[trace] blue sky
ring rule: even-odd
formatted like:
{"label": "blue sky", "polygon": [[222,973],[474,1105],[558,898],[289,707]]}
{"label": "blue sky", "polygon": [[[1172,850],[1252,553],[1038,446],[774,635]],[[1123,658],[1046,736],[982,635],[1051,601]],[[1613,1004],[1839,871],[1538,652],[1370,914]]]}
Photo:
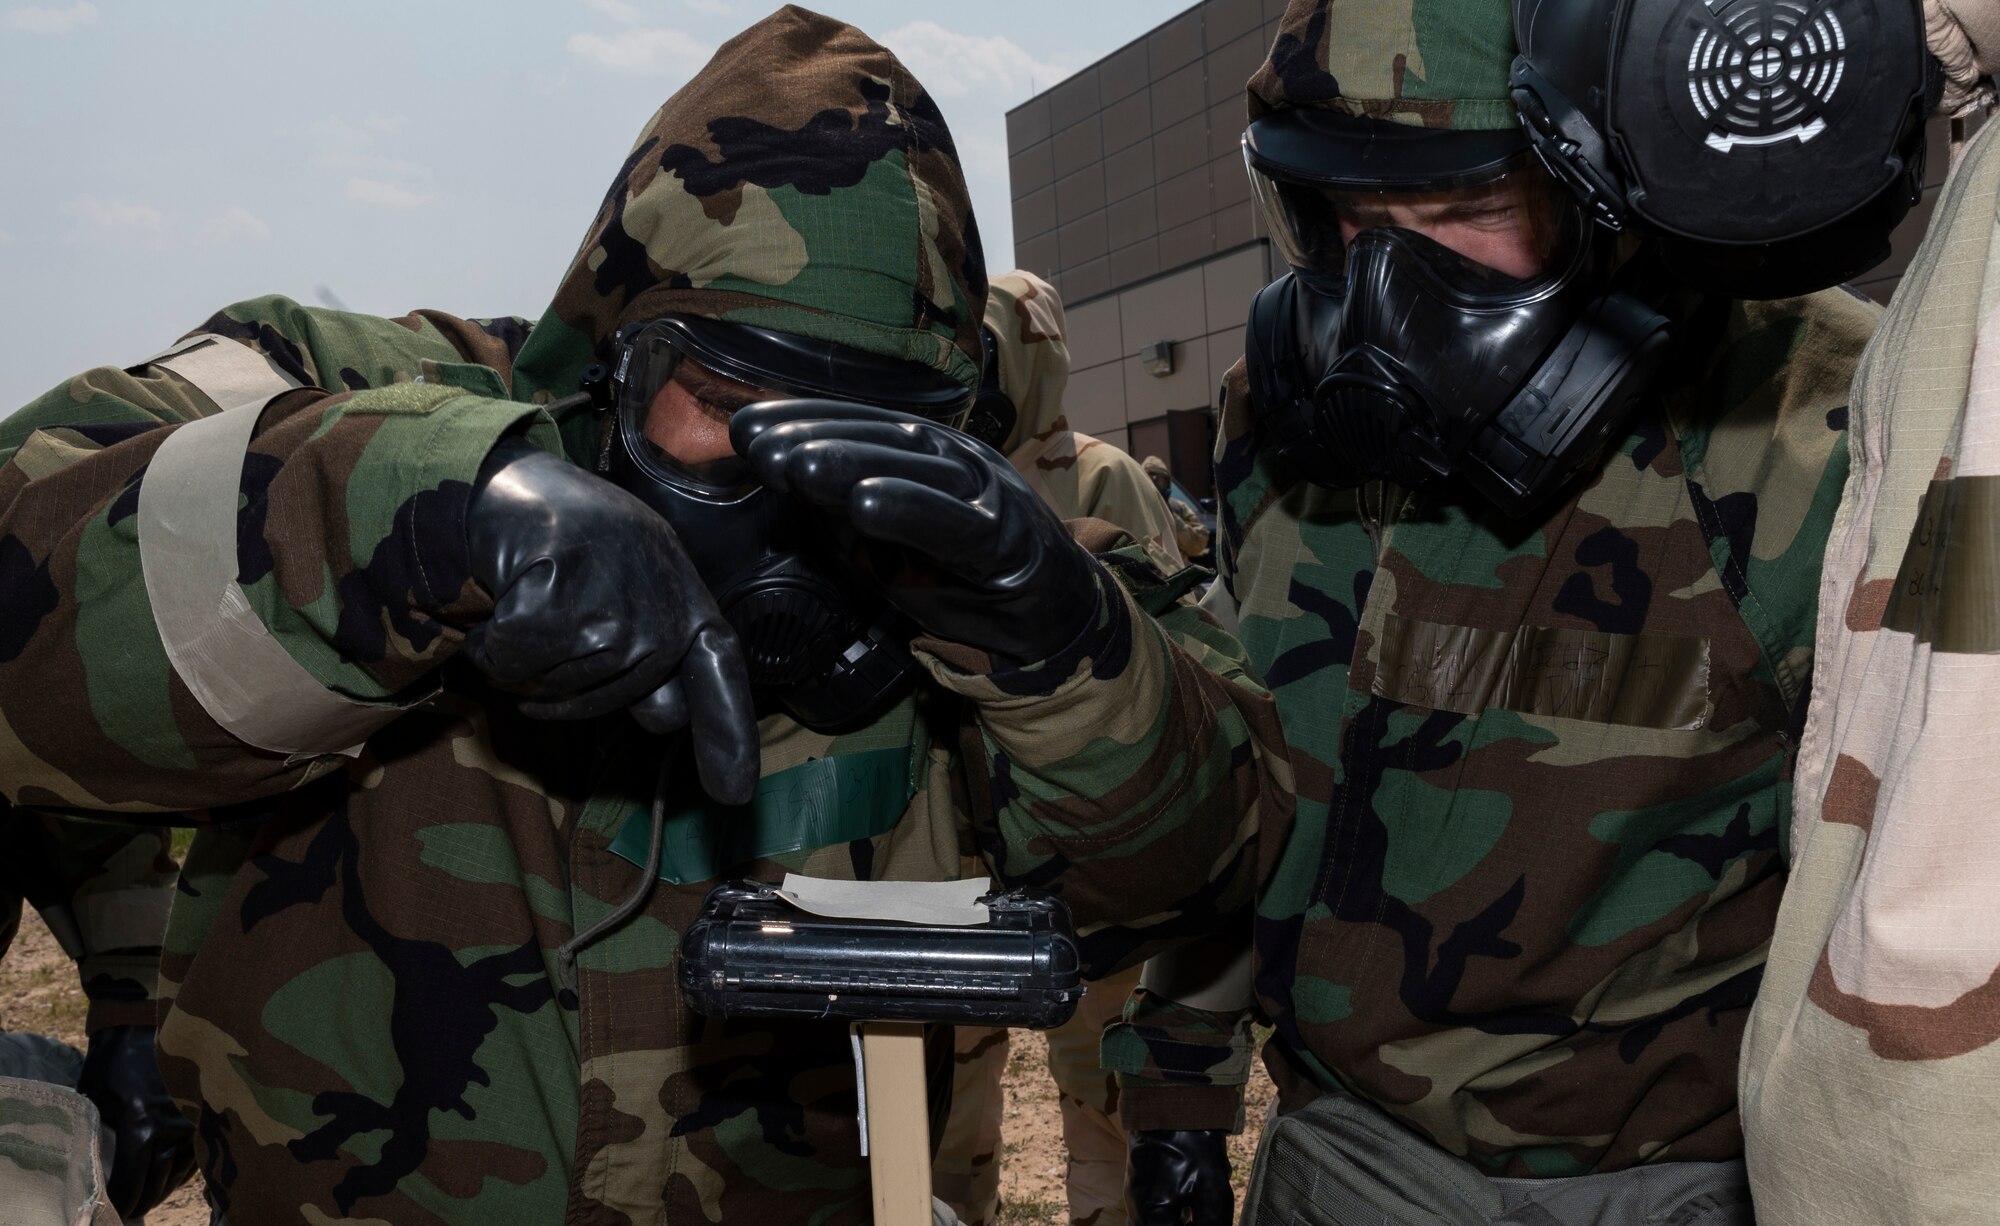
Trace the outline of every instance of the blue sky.
{"label": "blue sky", "polygon": [[[225,303],[268,292],[387,315],[428,306],[465,315],[539,314],[639,126],[721,41],[778,7],[769,0],[376,0],[162,3],[157,0],[0,2],[0,220],[0,416],[89,365],[130,363],[160,349]],[[1188,7],[1193,0],[1039,0],[921,5],[902,0],[818,0],[817,8],[856,24],[898,52],[938,100],[964,155],[991,267],[1012,265],[1003,112]]]}

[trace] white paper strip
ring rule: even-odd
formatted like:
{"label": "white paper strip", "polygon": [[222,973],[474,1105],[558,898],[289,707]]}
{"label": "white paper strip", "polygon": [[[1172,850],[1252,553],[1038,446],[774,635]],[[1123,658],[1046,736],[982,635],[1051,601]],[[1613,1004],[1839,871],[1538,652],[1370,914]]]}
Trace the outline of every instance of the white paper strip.
{"label": "white paper strip", "polygon": [[802,910],[827,917],[869,919],[953,926],[974,926],[989,922],[989,910],[976,900],[990,891],[989,878],[944,882],[862,882],[812,878],[788,873],[778,891],[779,896]]}

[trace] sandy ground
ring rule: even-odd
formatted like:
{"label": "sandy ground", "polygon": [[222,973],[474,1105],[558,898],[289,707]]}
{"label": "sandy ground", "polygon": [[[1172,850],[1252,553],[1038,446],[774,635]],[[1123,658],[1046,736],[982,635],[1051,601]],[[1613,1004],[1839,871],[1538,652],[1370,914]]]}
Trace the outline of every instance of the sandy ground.
{"label": "sandy ground", "polygon": [[[1039,1033],[1025,1032],[1012,1045],[1004,1085],[1006,1096],[1002,1177],[1003,1206],[998,1221],[1006,1226],[1061,1226],[1068,1221],[1063,1190],[1064,1155],[1057,1092],[1047,1072],[1046,1040]],[[30,908],[23,917],[20,934],[0,965],[0,1028],[48,1033],[80,1046],[84,1041],[85,1001],[74,970],[36,914]],[[1274,1092],[1260,1065],[1255,1069],[1246,1115],[1250,1127],[1231,1143],[1239,1208],[1257,1133]],[[144,1218],[145,1226],[206,1226],[208,1217],[196,1179]]]}
{"label": "sandy ground", "polygon": [[[1018,1032],[1012,1041],[1003,1085],[1007,1101],[1004,1111],[1001,1189],[1002,1205],[996,1220],[999,1226],[1065,1226],[1069,1221],[1063,1184],[1065,1161],[1057,1090],[1047,1072],[1047,1041],[1039,1032]],[[1246,1103],[1246,1129],[1229,1143],[1238,1214],[1262,1123],[1276,1093],[1260,1061],[1254,1065]]]}

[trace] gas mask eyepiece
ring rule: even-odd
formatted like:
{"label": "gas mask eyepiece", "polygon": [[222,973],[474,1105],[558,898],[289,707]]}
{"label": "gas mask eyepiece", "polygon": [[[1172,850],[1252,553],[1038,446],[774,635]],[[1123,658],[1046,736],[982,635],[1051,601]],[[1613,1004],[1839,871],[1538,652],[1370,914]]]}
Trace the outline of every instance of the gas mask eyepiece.
{"label": "gas mask eyepiece", "polygon": [[960,384],[926,368],[787,333],[696,317],[668,316],[629,326],[619,333],[611,383],[612,424],[600,467],[610,478],[661,514],[670,523],[742,644],[754,689],[807,726],[828,732],[867,723],[908,690],[916,666],[905,645],[914,632],[847,562],[860,546],[848,533],[760,483],[727,442],[728,414],[751,403],[792,398],[840,399],[910,412],[955,425],[962,423],[971,397]]}

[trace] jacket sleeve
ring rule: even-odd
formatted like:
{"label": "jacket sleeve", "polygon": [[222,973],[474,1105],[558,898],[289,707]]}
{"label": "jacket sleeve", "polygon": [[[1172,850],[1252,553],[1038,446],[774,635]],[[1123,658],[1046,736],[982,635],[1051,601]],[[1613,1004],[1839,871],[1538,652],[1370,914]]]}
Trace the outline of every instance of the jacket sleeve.
{"label": "jacket sleeve", "polygon": [[973,700],[978,714],[966,757],[974,760],[970,806],[980,850],[1002,881],[1057,890],[1070,906],[1091,978],[1140,961],[1157,948],[1205,933],[1252,901],[1267,856],[1288,830],[1291,809],[1289,772],[1271,698],[1248,674],[1240,646],[1184,595],[1207,572],[1192,568],[1163,577],[1138,548],[1100,555],[1098,617],[1069,647],[1035,666],[1000,672],[981,671],[983,656],[929,639],[918,644],[939,683]]}
{"label": "jacket sleeve", "polygon": [[[541,446],[560,448],[553,426],[535,407],[509,402],[496,371],[463,362],[441,335],[382,320],[336,342],[238,322],[256,341],[214,335],[208,353],[238,367],[247,352],[288,389],[232,407],[202,390],[216,381],[180,374],[176,363],[92,371],[52,391],[0,424],[0,791],[22,805],[128,812],[201,810],[280,792],[325,772],[430,685],[430,679],[487,606],[470,574],[462,521],[477,467],[500,436],[525,423]],[[336,393],[300,379],[365,357],[387,385]],[[299,731],[300,712],[337,711],[340,736]],[[214,534],[173,528],[180,513],[219,528]],[[186,577],[220,570],[213,592]]]}

